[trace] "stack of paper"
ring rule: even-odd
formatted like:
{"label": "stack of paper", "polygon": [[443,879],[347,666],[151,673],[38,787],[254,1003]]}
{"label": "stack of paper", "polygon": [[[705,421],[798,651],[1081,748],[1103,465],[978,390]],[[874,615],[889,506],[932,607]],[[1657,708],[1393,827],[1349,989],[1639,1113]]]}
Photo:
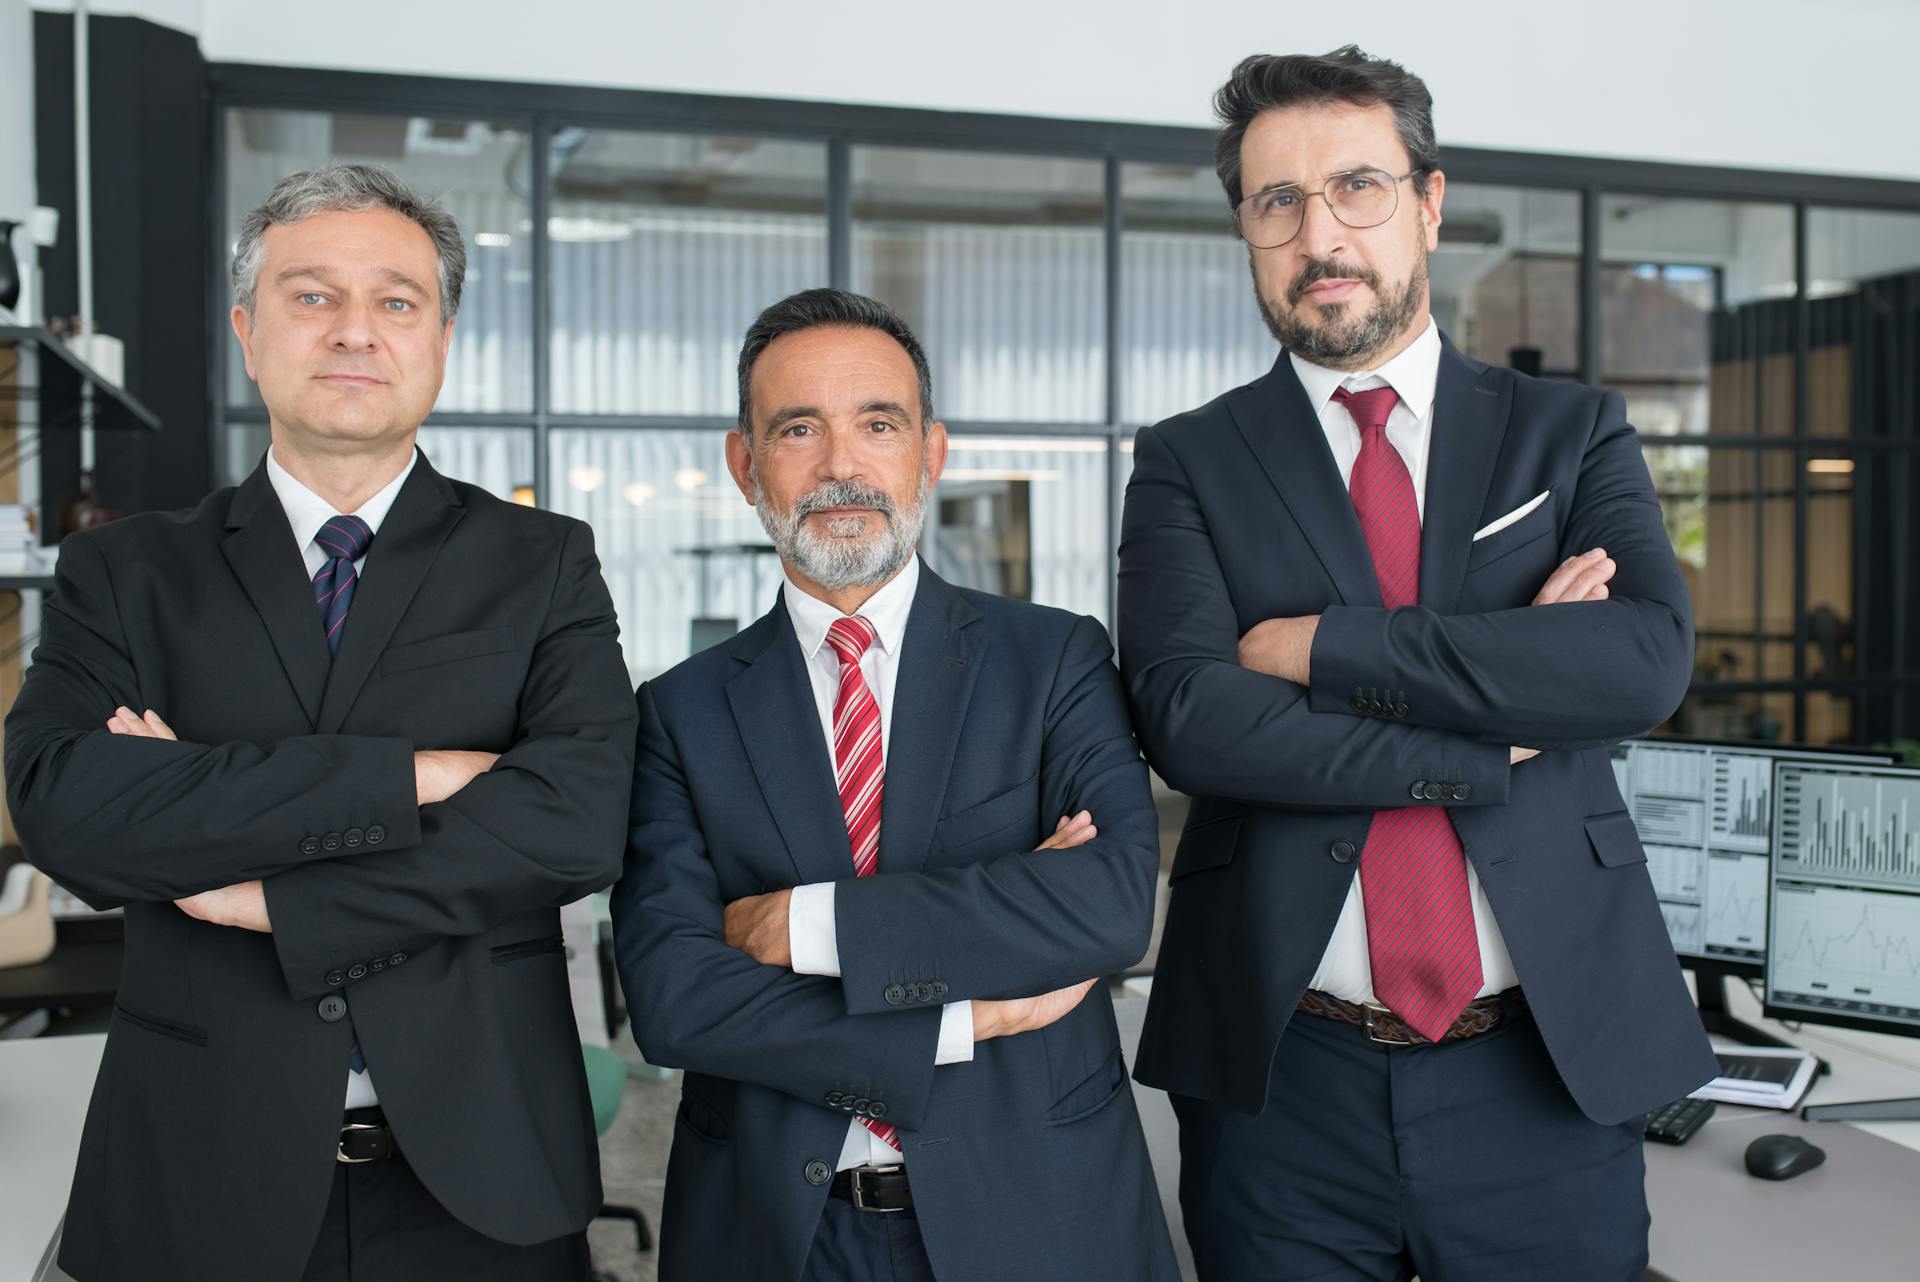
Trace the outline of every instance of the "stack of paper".
{"label": "stack of paper", "polygon": [[19,574],[36,572],[37,567],[32,560],[32,553],[38,541],[29,521],[27,508],[17,505],[0,505],[0,573]]}
{"label": "stack of paper", "polygon": [[1794,1109],[1809,1089],[1817,1068],[1817,1057],[1809,1052],[1793,1048],[1744,1047],[1739,1050],[1716,1049],[1722,1072],[1715,1079],[1691,1093],[1693,1097],[1737,1104],[1786,1110]]}

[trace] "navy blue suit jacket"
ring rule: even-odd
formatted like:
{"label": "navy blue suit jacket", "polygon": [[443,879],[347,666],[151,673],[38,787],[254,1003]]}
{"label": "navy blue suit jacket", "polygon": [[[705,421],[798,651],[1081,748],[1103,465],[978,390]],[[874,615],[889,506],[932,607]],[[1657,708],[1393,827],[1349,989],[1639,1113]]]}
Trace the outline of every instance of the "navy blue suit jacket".
{"label": "navy blue suit jacket", "polygon": [[[643,686],[627,868],[612,904],[619,959],[638,1043],[651,1062],[687,1069],[671,1153],[662,1231],[662,1279],[799,1278],[854,1110],[899,1127],[928,1255],[941,1279],[1174,1279],[1176,1268],[1125,1070],[1110,998],[1101,986],[1049,1028],[976,1044],[972,1062],[934,1067],[943,1003],[1031,995],[1121,970],[1144,954],[1152,925],[1157,819],[1105,634],[1094,620],[948,586],[923,567],[906,629],[893,704],[877,874],[857,879],[814,696],[784,604],[741,633]],[[833,880],[841,978],[801,975],[755,962],[723,941],[723,905],[751,893]],[[1073,851],[1031,853],[1059,815],[1090,809],[1100,835]]]}
{"label": "navy blue suit jacket", "polygon": [[[1424,510],[1419,606],[1384,610],[1363,535],[1318,419],[1284,353],[1265,377],[1139,434],[1124,515],[1119,574],[1121,663],[1146,757],[1169,783],[1196,798],[1172,868],[1172,897],[1137,1069],[1142,1082],[1259,1113],[1276,1046],[1326,946],[1360,861],[1373,809],[1421,804],[1446,806],[1477,872],[1558,1073],[1587,1116],[1611,1124],[1687,1093],[1717,1070],[1677,966],[1633,825],[1615,783],[1604,745],[1645,731],[1668,717],[1687,689],[1692,657],[1691,610],[1637,440],[1617,392],[1529,378],[1465,358],[1447,343],[1440,359]],[[1319,614],[1308,688],[1238,666],[1237,639],[1264,619]],[[1607,601],[1538,607],[1528,603],[1561,560],[1599,545],[1618,563]],[[1473,533],[1545,492],[1547,500],[1514,524],[1474,542]],[[1509,767],[1509,745],[1543,748],[1540,757]]]}

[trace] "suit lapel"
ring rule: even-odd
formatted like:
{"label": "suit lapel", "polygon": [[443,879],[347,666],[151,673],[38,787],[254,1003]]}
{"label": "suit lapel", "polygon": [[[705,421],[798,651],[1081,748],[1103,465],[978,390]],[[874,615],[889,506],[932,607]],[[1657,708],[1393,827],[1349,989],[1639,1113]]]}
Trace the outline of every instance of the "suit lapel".
{"label": "suit lapel", "polygon": [[944,799],[958,743],[985,654],[986,642],[966,629],[978,614],[957,591],[923,565],[903,640],[894,689],[877,869],[881,873],[917,871],[924,865]]}
{"label": "suit lapel", "polygon": [[432,468],[422,453],[373,539],[347,616],[338,652],[334,655],[321,701],[317,727],[319,734],[337,734],[397,626],[413,602],[444,541],[465,512],[450,484]]}
{"label": "suit lapel", "polygon": [[317,726],[331,661],[304,561],[284,511],[271,488],[263,461],[237,490],[229,508],[222,551],[266,627],[285,672],[312,728]]}
{"label": "suit lapel", "polygon": [[743,667],[728,681],[726,692],[746,753],[795,867],[796,884],[813,884],[853,875],[851,847],[809,677],[782,596],[770,611],[737,639],[733,656]]}
{"label": "suit lapel", "polygon": [[1227,406],[1243,438],[1331,578],[1343,604],[1365,606],[1381,605],[1376,575],[1356,515],[1318,418],[1284,350],[1267,376],[1227,393]]}
{"label": "suit lapel", "polygon": [[1512,380],[1487,366],[1467,359],[1443,338],[1429,443],[1421,553],[1420,604],[1445,615],[1452,612],[1458,599],[1473,534],[1482,514],[1503,441],[1512,399]]}

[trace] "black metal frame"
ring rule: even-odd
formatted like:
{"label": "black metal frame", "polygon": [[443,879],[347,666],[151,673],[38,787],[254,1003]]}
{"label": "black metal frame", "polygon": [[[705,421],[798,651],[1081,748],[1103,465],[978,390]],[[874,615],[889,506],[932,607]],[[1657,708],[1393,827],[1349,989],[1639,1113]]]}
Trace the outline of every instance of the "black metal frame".
{"label": "black metal frame", "polygon": [[[545,233],[550,138],[558,127],[579,127],[752,136],[823,143],[827,151],[828,283],[846,286],[852,275],[852,147],[899,146],[1099,160],[1104,165],[1107,350],[1104,421],[1088,423],[949,422],[954,433],[1073,436],[1106,440],[1110,496],[1124,471],[1121,446],[1138,425],[1121,417],[1121,166],[1131,162],[1208,165],[1212,133],[1207,129],[495,81],[217,63],[209,64],[212,262],[228,260],[220,211],[227,175],[225,115],[236,108],[427,115],[479,119],[527,130],[532,153],[533,405],[524,413],[435,413],[432,426],[509,427],[533,432],[536,494],[549,493],[549,433],[556,428],[725,430],[732,420],[721,416],[563,415],[550,411],[549,242]],[[1905,676],[1810,682],[1806,670],[1807,460],[1823,451],[1913,449],[1920,441],[1808,437],[1808,227],[1810,210],[1825,207],[1920,212],[1920,182],[1447,147],[1443,167],[1454,182],[1570,191],[1580,198],[1579,378],[1601,382],[1602,194],[1773,203],[1792,207],[1796,290],[1791,340],[1796,382],[1792,435],[1648,437],[1648,447],[1694,445],[1754,451],[1756,500],[1765,450],[1791,451],[1795,457],[1795,644],[1793,680],[1695,684],[1698,693],[1793,693],[1793,738],[1802,737],[1809,691],[1866,692]],[[225,375],[232,346],[221,338],[208,375],[215,459],[222,457],[226,424],[255,413],[227,403]],[[221,326],[228,308],[225,281],[210,283],[209,315]],[[1108,500],[1110,545],[1118,545],[1119,512]],[[1225,234],[1229,212],[1223,195],[1220,220]]]}

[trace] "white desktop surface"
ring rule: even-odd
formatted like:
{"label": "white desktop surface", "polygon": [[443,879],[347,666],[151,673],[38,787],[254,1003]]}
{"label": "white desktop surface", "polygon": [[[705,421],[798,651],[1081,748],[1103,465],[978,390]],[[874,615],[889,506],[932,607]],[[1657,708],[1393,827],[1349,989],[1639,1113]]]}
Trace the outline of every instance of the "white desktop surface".
{"label": "white desktop surface", "polygon": [[65,1211],[87,1108],[106,1038],[103,1034],[0,1040],[0,1280],[38,1279]]}

